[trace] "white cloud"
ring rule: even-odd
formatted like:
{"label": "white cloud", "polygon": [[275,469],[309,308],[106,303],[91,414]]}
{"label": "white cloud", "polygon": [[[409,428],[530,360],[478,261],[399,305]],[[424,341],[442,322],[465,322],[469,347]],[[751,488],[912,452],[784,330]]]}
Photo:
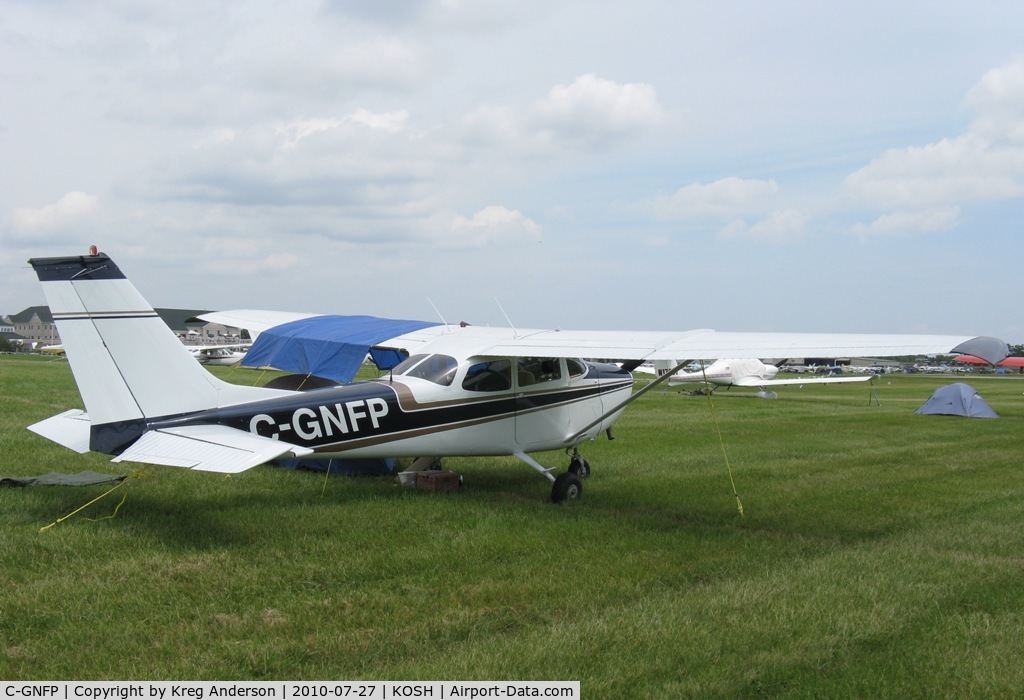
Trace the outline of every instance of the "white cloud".
{"label": "white cloud", "polygon": [[696,183],[682,187],[674,194],[657,198],[651,203],[656,215],[663,218],[674,219],[728,220],[751,213],[766,211],[770,206],[770,202],[779,190],[777,183],[773,180],[742,179],[737,177],[728,177],[708,184]]}
{"label": "white cloud", "polygon": [[981,79],[968,93],[964,101],[965,105],[976,112],[977,116],[971,125],[971,131],[991,142],[1003,141],[1019,145],[1024,144],[1024,61],[1024,55],[1005,65],[989,71]]}
{"label": "white cloud", "polygon": [[809,216],[804,210],[793,208],[779,209],[777,200],[780,189],[775,180],[747,179],[731,176],[709,183],[695,183],[682,187],[673,194],[659,197],[642,204],[658,218],[673,221],[700,224],[712,224],[718,227],[718,234],[724,238],[745,238],[773,243],[783,243],[802,238]]}
{"label": "white cloud", "polygon": [[808,219],[806,212],[795,209],[772,211],[767,217],[753,224],[749,224],[742,220],[735,220],[729,223],[720,233],[724,238],[745,238],[778,244],[796,240],[804,236],[804,227]]}
{"label": "white cloud", "polygon": [[845,182],[846,191],[853,201],[883,208],[898,209],[914,209],[935,207],[954,202],[963,204],[1024,196],[1024,147],[1013,147],[996,144],[970,132],[963,135],[924,146],[890,150],[864,167],[848,176]]}
{"label": "white cloud", "polygon": [[900,211],[880,216],[869,224],[857,224],[851,229],[854,234],[864,238],[879,235],[887,235],[938,232],[952,229],[959,222],[960,210],[957,206],[918,211]]}
{"label": "white cloud", "polygon": [[191,145],[193,149],[200,150],[214,148],[234,140],[236,133],[234,129],[224,127],[216,129],[212,132],[204,135]]}
{"label": "white cloud", "polygon": [[332,37],[330,44],[325,45],[322,41],[312,37],[307,41],[275,42],[261,52],[256,60],[252,60],[241,75],[243,87],[256,86],[266,88],[278,93],[294,95],[306,99],[318,93],[328,96],[363,86],[401,90],[415,84],[421,76],[422,61],[415,44],[392,37],[384,37],[368,41],[347,44]]}
{"label": "white cloud", "polygon": [[413,45],[393,37],[387,37],[342,48],[327,57],[324,68],[326,74],[344,82],[399,86],[408,84],[419,75],[420,58],[416,49]]}
{"label": "white cloud", "polygon": [[409,118],[409,113],[406,109],[383,113],[373,113],[366,109],[360,108],[350,115],[349,119],[352,123],[362,125],[371,129],[380,130],[390,134],[394,134],[404,130]]}
{"label": "white cloud", "polygon": [[255,256],[251,251],[247,254],[238,254],[230,256],[204,257],[200,263],[201,268],[220,277],[239,277],[243,278],[261,274],[285,271],[300,267],[308,263],[294,253],[277,251]]}
{"label": "white cloud", "polygon": [[57,229],[86,218],[97,212],[99,208],[99,202],[98,198],[80,191],[72,191],[64,195],[56,202],[37,209],[31,208],[18,208],[13,211],[12,219],[15,229],[21,232],[31,232],[43,230]]}
{"label": "white cloud", "polygon": [[414,23],[434,4],[436,0],[391,0],[387,2],[379,2],[379,0],[326,0],[325,5],[331,11],[366,20],[399,26]]}
{"label": "white cloud", "polygon": [[507,145],[518,141],[521,137],[519,122],[513,110],[506,106],[486,105],[478,108],[462,119],[462,126],[463,138],[471,144],[482,144]]}
{"label": "white cloud", "polygon": [[301,141],[310,136],[340,129],[347,123],[345,119],[329,117],[321,117],[319,118],[306,118],[294,120],[290,122],[277,124],[273,127],[276,134],[284,140],[280,147],[284,149],[294,148]]}
{"label": "white cloud", "polygon": [[945,230],[957,217],[949,214],[961,205],[1024,197],[1024,57],[989,72],[967,93],[965,104],[977,113],[963,134],[925,145],[889,150],[846,178],[843,189],[850,201],[859,205],[896,212],[899,216],[881,217],[871,224],[854,226],[855,233],[881,233],[909,228],[921,231]]}
{"label": "white cloud", "polygon": [[551,146],[560,144],[593,148],[602,148],[645,133],[663,122],[666,114],[659,103],[653,86],[641,83],[621,84],[589,74],[577,78],[571,85],[555,85],[545,98],[537,102],[525,113],[507,105],[488,104],[477,107],[463,117],[460,123],[460,138],[464,144],[475,147],[482,145],[505,149],[512,153],[529,158],[552,155]]}
{"label": "white cloud", "polygon": [[490,205],[475,213],[470,219],[457,214],[451,224],[451,236],[444,241],[451,247],[479,247],[487,245],[518,241],[540,241],[541,227],[517,210],[511,210],[499,205]]}
{"label": "white cloud", "polygon": [[266,211],[272,207],[319,206],[339,212],[360,210],[375,219],[387,211],[394,217],[408,211],[410,204],[423,201],[422,185],[433,169],[432,163],[404,133],[409,116],[408,111],[376,112],[361,108],[346,115],[298,118],[273,124],[261,124],[243,129],[219,130],[200,140],[186,156],[178,156],[152,169],[152,178],[134,189],[148,198],[250,207]]}
{"label": "white cloud", "polygon": [[285,140],[280,147],[287,149],[295,147],[299,142],[307,137],[328,132],[332,132],[343,137],[352,137],[353,126],[395,135],[404,129],[410,115],[405,109],[384,113],[377,113],[361,108],[342,118],[332,117],[304,118],[274,125],[275,132]]}
{"label": "white cloud", "polygon": [[573,142],[602,142],[642,132],[660,124],[665,119],[665,113],[658,101],[654,87],[644,83],[632,83],[622,84],[590,74],[579,76],[571,85],[557,85],[550,90],[548,96],[535,105],[536,120],[542,131],[554,134],[558,139]]}

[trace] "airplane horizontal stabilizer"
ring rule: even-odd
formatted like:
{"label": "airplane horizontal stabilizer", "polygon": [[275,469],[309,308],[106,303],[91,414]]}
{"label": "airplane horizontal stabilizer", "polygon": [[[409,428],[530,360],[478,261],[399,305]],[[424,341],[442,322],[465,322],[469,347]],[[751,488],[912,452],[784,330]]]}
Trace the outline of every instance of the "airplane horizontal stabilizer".
{"label": "airplane horizontal stabilizer", "polygon": [[311,450],[285,442],[261,437],[229,427],[217,425],[194,425],[147,432],[127,450],[112,461],[116,462],[129,461],[225,473],[238,473],[259,465],[286,454],[301,456],[311,453]]}
{"label": "airplane horizontal stabilizer", "polygon": [[72,409],[46,419],[29,426],[28,429],[50,440],[79,453],[84,454],[90,451],[90,433],[91,423],[87,413],[79,409]]}

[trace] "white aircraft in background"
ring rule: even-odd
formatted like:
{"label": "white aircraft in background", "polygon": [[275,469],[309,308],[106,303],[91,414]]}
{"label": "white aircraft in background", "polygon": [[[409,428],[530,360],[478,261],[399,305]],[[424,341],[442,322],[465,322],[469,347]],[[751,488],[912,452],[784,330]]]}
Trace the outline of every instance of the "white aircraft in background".
{"label": "white aircraft in background", "polygon": [[[115,455],[114,462],[129,461],[227,473],[240,472],[280,457],[421,457],[513,455],[551,481],[553,502],[577,498],[590,468],[577,447],[609,431],[629,403],[665,379],[660,378],[635,393],[627,366],[680,357],[698,361],[723,357],[876,356],[962,352],[995,362],[1008,355],[1007,343],[993,338],[964,336],[750,333],[719,333],[708,330],[657,332],[533,330],[421,323],[414,329],[368,341],[370,347],[402,351],[409,356],[381,379],[302,391],[236,385],[221,381],[202,368],[110,258],[98,252],[91,255],[30,259],[39,277],[87,412],[75,408],[29,426],[30,430],[83,454],[89,450]],[[556,476],[529,454],[559,449],[571,454],[568,470]],[[582,359],[594,356],[630,362],[625,366]],[[357,363],[362,362],[366,347],[350,353]],[[328,325],[337,317],[313,317]]]}
{"label": "white aircraft in background", "polygon": [[186,349],[202,364],[221,366],[231,366],[240,362],[245,356],[249,343],[228,345],[185,345]]}
{"label": "white aircraft in background", "polygon": [[[741,358],[716,360],[702,371],[680,372],[669,375],[668,384],[673,385],[689,383],[707,383],[716,386],[732,387],[733,386],[759,388],[758,395],[764,398],[776,398],[775,394],[765,389],[770,386],[841,383],[863,382],[872,380],[875,375],[833,375],[817,377],[775,379],[780,369],[776,365],[763,363],[760,359]],[[643,370],[650,373],[669,372],[670,366],[666,363],[660,363]]]}

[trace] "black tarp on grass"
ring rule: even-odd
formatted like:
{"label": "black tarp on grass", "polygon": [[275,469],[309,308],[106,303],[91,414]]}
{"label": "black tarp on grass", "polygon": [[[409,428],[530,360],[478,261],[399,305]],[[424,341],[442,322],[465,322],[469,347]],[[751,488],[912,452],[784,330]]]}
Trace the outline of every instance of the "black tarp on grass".
{"label": "black tarp on grass", "polygon": [[112,475],[99,473],[91,471],[83,471],[76,474],[68,474],[55,472],[33,477],[0,477],[0,487],[9,487],[13,488],[35,486],[87,486],[119,483],[128,477],[128,474]]}

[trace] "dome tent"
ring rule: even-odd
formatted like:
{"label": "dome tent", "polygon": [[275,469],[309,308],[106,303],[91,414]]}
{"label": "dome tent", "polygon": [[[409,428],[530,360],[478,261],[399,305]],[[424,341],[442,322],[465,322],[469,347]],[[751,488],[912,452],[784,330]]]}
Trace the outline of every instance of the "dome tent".
{"label": "dome tent", "polygon": [[997,418],[998,416],[978,393],[968,384],[960,382],[938,388],[928,400],[914,412],[923,415],[951,415],[981,418]]}

